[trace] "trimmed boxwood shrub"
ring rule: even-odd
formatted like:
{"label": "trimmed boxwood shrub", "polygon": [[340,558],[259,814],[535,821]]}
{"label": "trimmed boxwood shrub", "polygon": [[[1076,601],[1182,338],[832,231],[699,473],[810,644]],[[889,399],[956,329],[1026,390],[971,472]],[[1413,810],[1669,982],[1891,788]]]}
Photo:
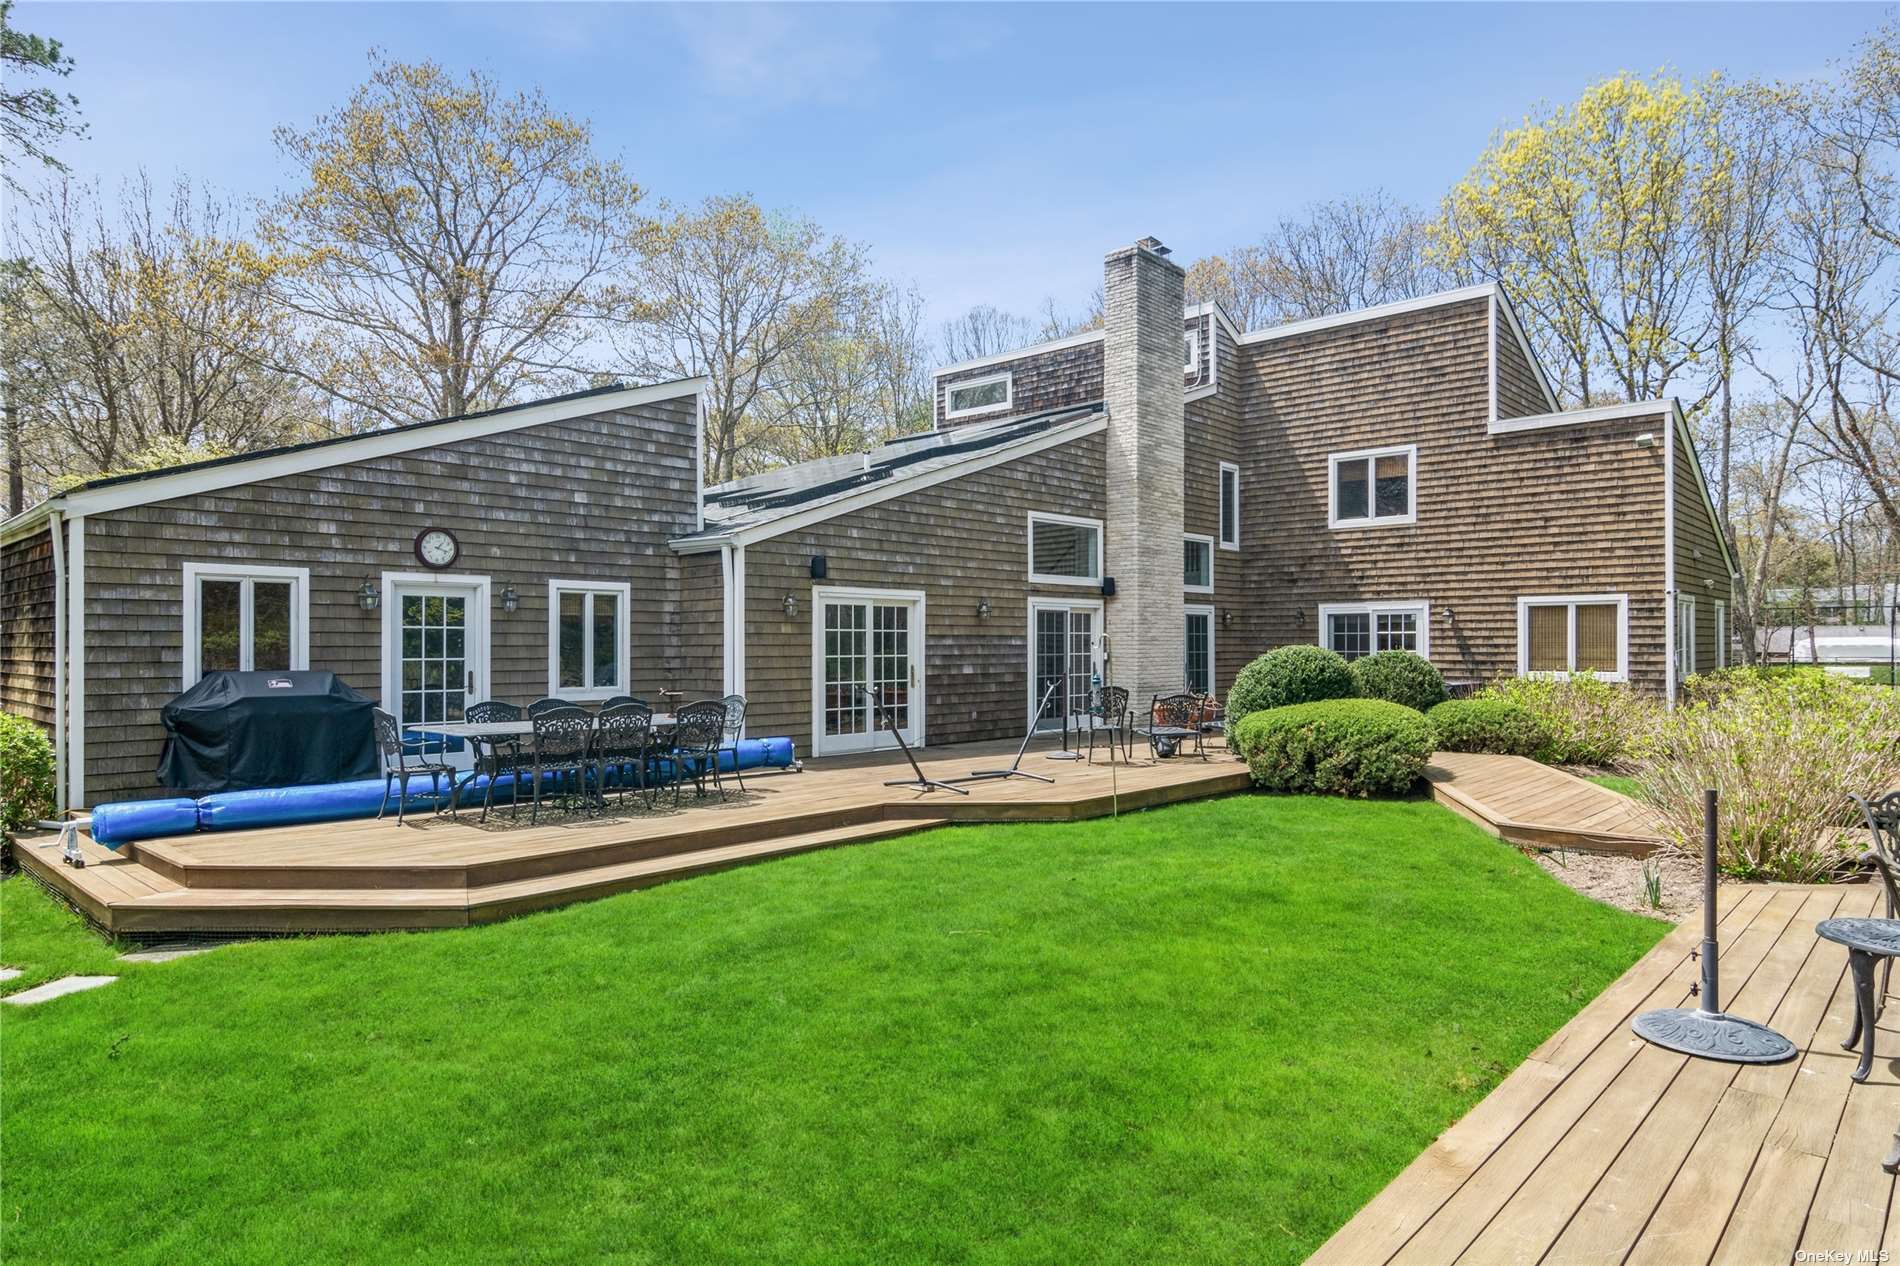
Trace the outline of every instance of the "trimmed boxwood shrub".
{"label": "trimmed boxwood shrub", "polygon": [[1488,753],[1536,757],[1550,742],[1548,731],[1536,715],[1528,709],[1504,699],[1490,698],[1448,700],[1430,709],[1427,716],[1436,731],[1438,748],[1446,751]]}
{"label": "trimmed boxwood shrub", "polygon": [[51,818],[55,808],[54,785],[54,759],[51,745],[44,730],[26,718],[10,713],[0,713],[0,830],[16,831],[37,821]]}
{"label": "trimmed boxwood shrub", "polygon": [[1283,646],[1258,657],[1240,671],[1228,693],[1226,714],[1228,741],[1234,742],[1239,721],[1251,713],[1274,708],[1327,700],[1351,698],[1355,692],[1352,674],[1345,659],[1329,649],[1312,645]]}
{"label": "trimmed boxwood shrub", "polygon": [[1237,725],[1237,744],[1257,786],[1281,792],[1316,792],[1352,796],[1405,793],[1415,786],[1434,747],[1434,731],[1425,717],[1414,709],[1382,700],[1339,699],[1256,711]]}
{"label": "trimmed boxwood shrub", "polygon": [[1349,667],[1358,697],[1393,702],[1424,712],[1445,701],[1448,696],[1442,675],[1428,660],[1412,651],[1394,649],[1373,653],[1352,661]]}

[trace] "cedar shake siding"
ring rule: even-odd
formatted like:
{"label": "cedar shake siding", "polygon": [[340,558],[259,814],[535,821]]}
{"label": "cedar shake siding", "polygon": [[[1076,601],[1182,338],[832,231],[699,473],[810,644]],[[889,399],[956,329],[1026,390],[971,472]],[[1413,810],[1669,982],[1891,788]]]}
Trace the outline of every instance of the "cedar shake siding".
{"label": "cedar shake siding", "polygon": [[[686,627],[679,614],[681,562],[665,544],[696,527],[695,400],[689,395],[455,443],[86,517],[86,759],[89,802],[157,795],[153,774],[163,736],[157,712],[182,686],[182,564],[189,560],[309,567],[309,666],[334,671],[364,695],[380,699],[383,611],[363,612],[355,594],[366,578],[425,571],[412,552],[415,536],[426,526],[447,526],[461,542],[461,557],[440,577],[487,576],[491,582],[491,696],[520,703],[549,693],[548,581],[552,578],[630,583],[630,693],[651,695],[687,666],[668,634]],[[500,593],[514,586],[521,604],[513,614],[500,610]]]}
{"label": "cedar shake siding", "polygon": [[727,692],[723,673],[724,657],[724,594],[721,555],[717,550],[679,557],[679,626],[675,641],[676,655],[668,688],[679,690],[689,698],[719,697]]}
{"label": "cedar shake siding", "polygon": [[[1102,343],[1098,337],[1078,344],[1030,354],[1008,360],[942,374],[934,380],[935,424],[939,428],[979,423],[1102,399]],[[947,416],[949,388],[959,383],[1006,373],[1012,374],[1010,406],[951,419]]]}
{"label": "cedar shake siding", "polygon": [[[1320,605],[1392,600],[1429,603],[1429,656],[1450,679],[1491,680],[1517,672],[1517,599],[1543,595],[1628,593],[1631,678],[1640,689],[1664,689],[1664,448],[1635,446],[1634,436],[1661,428],[1655,416],[1497,436],[1488,435],[1488,300],[1480,298],[1250,345],[1243,385],[1243,534],[1248,572],[1257,587],[1246,628],[1257,641],[1221,656],[1241,659],[1278,645],[1321,641]],[[1329,529],[1329,453],[1414,443],[1417,447],[1415,524]]]}
{"label": "cedar shake siding", "polygon": [[51,537],[44,524],[39,530],[0,547],[0,637],[0,710],[28,718],[51,731],[55,724],[55,573]]}
{"label": "cedar shake siding", "polygon": [[1495,334],[1496,343],[1497,413],[1499,418],[1533,417],[1552,411],[1556,406],[1546,395],[1537,369],[1528,358],[1504,310],[1505,304],[1501,298],[1497,303]]}
{"label": "cedar shake siding", "polygon": [[[1094,518],[1104,517],[1105,439],[1099,433],[746,546],[746,687],[750,735],[790,735],[802,750],[811,750],[813,585],[913,590],[926,594],[924,658],[925,738],[932,745],[1019,735],[1028,722],[1028,601],[1031,594],[1100,600],[1095,585],[1031,586],[1028,582],[1027,522],[1031,510]],[[814,554],[827,557],[827,579],[813,583],[808,562]],[[782,607],[787,593],[798,599],[798,614],[788,619]],[[992,607],[986,620],[976,613],[982,599]]]}
{"label": "cedar shake siding", "polygon": [[[1675,491],[1674,498],[1676,593],[1696,598],[1694,672],[1706,672],[1718,666],[1714,602],[1724,602],[1731,643],[1733,631],[1732,583],[1720,538],[1694,455],[1669,416],[1653,419],[1655,431],[1669,430],[1674,446]],[[1731,648],[1726,661],[1736,662]]]}
{"label": "cedar shake siding", "polygon": [[[1214,689],[1223,698],[1237,672],[1254,656],[1247,650],[1258,643],[1258,632],[1249,630],[1252,604],[1248,587],[1249,572],[1256,569],[1261,549],[1260,537],[1249,535],[1245,518],[1252,489],[1242,457],[1241,438],[1243,428],[1238,383],[1242,370],[1242,351],[1227,335],[1220,322],[1206,318],[1203,335],[1214,340],[1205,355],[1219,357],[1219,391],[1188,402],[1185,407],[1184,492],[1183,532],[1214,539],[1214,593],[1184,593],[1185,605],[1214,607]],[[1220,547],[1219,472],[1222,461],[1240,466],[1241,549],[1235,550]],[[1224,628],[1221,623],[1223,612],[1233,612],[1234,624]]]}

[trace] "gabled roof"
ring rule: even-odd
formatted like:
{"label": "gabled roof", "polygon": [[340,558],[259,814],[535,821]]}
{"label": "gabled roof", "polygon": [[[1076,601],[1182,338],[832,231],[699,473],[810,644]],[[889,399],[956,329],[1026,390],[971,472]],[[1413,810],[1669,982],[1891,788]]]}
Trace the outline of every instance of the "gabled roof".
{"label": "gabled roof", "polygon": [[861,453],[824,458],[709,487],[704,492],[704,529],[670,543],[679,552],[692,552],[730,543],[744,544],[777,536],[803,526],[1097,433],[1106,427],[1106,405],[1097,401],[971,425],[901,437]]}
{"label": "gabled roof", "polygon": [[468,414],[408,424],[355,435],[339,436],[137,473],[97,478],[55,495],[0,524],[0,539],[11,539],[46,519],[54,510],[73,515],[108,511],[487,436],[658,400],[698,395],[710,380],[699,377],[633,388],[618,384]]}

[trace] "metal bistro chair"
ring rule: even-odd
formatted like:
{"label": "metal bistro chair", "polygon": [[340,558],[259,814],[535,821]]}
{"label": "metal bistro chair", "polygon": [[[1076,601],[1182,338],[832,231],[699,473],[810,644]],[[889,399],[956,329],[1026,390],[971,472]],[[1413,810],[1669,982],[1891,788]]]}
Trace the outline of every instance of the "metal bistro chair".
{"label": "metal bistro chair", "polygon": [[715,788],[723,798],[725,792],[717,763],[725,729],[726,707],[722,700],[708,700],[685,705],[676,712],[672,752],[674,765],[675,807],[678,807],[681,784],[689,777],[694,781],[697,795],[704,796],[707,774],[711,775]]}
{"label": "metal bistro chair", "polygon": [[725,697],[722,702],[725,710],[719,752],[732,752],[734,771],[740,791],[744,793],[744,785],[740,762],[738,745],[742,736],[747,706],[746,696],[734,694]]}
{"label": "metal bistro chair", "polygon": [[651,712],[651,705],[645,700],[625,694],[611,696],[602,703],[600,708],[603,712],[612,708],[628,705],[636,705],[646,708]]}
{"label": "metal bistro chair", "polygon": [[1109,754],[1112,761],[1118,739],[1122,747],[1124,759],[1132,761],[1132,719],[1129,708],[1129,692],[1125,687],[1109,686],[1090,686],[1085,714],[1088,731],[1088,757],[1092,761],[1097,732],[1104,731],[1108,737]]}
{"label": "metal bistro chair", "polygon": [[594,717],[578,707],[547,709],[530,717],[533,727],[532,751],[533,795],[531,822],[537,822],[545,782],[549,776],[559,776],[560,800],[564,811],[578,801],[584,808],[588,798],[587,777],[590,767],[594,728]]}
{"label": "metal bistro chair", "polygon": [[1153,696],[1146,727],[1137,727],[1136,731],[1148,739],[1152,757],[1159,758],[1164,747],[1177,754],[1183,754],[1191,741],[1202,760],[1207,759],[1200,719],[1204,704],[1204,697],[1191,691]]}
{"label": "metal bistro chair", "polygon": [[[1861,811],[1870,832],[1873,856],[1882,860],[1886,865],[1874,867],[1884,883],[1886,900],[1885,917],[1891,919],[1900,918],[1900,894],[1891,875],[1900,872],[1900,791],[1891,791],[1869,800],[1857,795],[1848,796]],[[1888,959],[1882,965],[1876,1006],[1883,1006],[1890,987],[1892,960]]]}
{"label": "metal bistro chair", "polygon": [[569,709],[578,706],[570,701],[555,697],[544,697],[531,702],[526,709],[526,717],[531,720],[545,713],[558,709]]}
{"label": "metal bistro chair", "polygon": [[[512,737],[472,737],[468,740],[474,751],[475,774],[487,777],[483,800],[481,821],[485,822],[491,806],[496,783],[504,773],[513,777],[515,790],[511,797],[512,802],[511,815],[518,816],[523,765],[521,739]],[[485,701],[468,706],[463,719],[472,724],[517,722],[523,719],[523,710],[518,706],[498,701]]]}
{"label": "metal bistro chair", "polygon": [[651,709],[643,704],[627,703],[603,708],[595,719],[594,763],[599,793],[603,800],[610,768],[618,774],[620,790],[619,803],[624,805],[629,785],[635,788],[649,810],[654,807],[655,791],[647,772],[654,753]]}
{"label": "metal bistro chair", "polygon": [[411,758],[402,735],[402,729],[395,717],[382,709],[373,709],[373,728],[385,772],[385,788],[377,817],[384,817],[392,785],[397,783],[398,823],[402,824],[410,779],[427,775],[431,781],[431,794],[437,798],[438,812],[440,804],[440,779],[447,776],[453,797],[457,768],[446,762]]}

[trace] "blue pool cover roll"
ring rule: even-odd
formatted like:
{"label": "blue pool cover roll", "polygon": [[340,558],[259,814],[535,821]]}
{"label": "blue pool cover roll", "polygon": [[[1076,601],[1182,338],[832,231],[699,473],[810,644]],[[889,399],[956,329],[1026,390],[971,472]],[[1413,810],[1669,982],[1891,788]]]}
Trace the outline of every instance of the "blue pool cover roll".
{"label": "blue pool cover roll", "polygon": [[127,842],[192,833],[198,826],[198,802],[188,798],[167,799],[113,803],[100,806],[92,811],[89,831],[96,842],[114,849]]}
{"label": "blue pool cover roll", "polygon": [[[96,842],[115,849],[125,843],[208,830],[217,831],[304,824],[374,817],[384,802],[385,781],[381,778],[334,784],[224,792],[193,800],[181,798],[101,805],[92,812],[91,833]],[[786,768],[794,764],[794,747],[790,737],[742,740],[737,746],[737,765],[739,769]],[[429,794],[427,779],[412,779],[405,812],[426,811],[448,803],[448,789],[444,783],[439,797]],[[486,776],[464,782],[459,798],[463,805],[480,805],[486,791]],[[504,803],[514,797],[514,777],[506,774],[496,781],[494,800]],[[730,773],[735,765],[733,750],[719,753],[720,771]],[[671,777],[671,760],[659,761],[661,777]],[[609,785],[619,784],[618,771],[609,770]],[[395,813],[393,788],[388,812]]]}

